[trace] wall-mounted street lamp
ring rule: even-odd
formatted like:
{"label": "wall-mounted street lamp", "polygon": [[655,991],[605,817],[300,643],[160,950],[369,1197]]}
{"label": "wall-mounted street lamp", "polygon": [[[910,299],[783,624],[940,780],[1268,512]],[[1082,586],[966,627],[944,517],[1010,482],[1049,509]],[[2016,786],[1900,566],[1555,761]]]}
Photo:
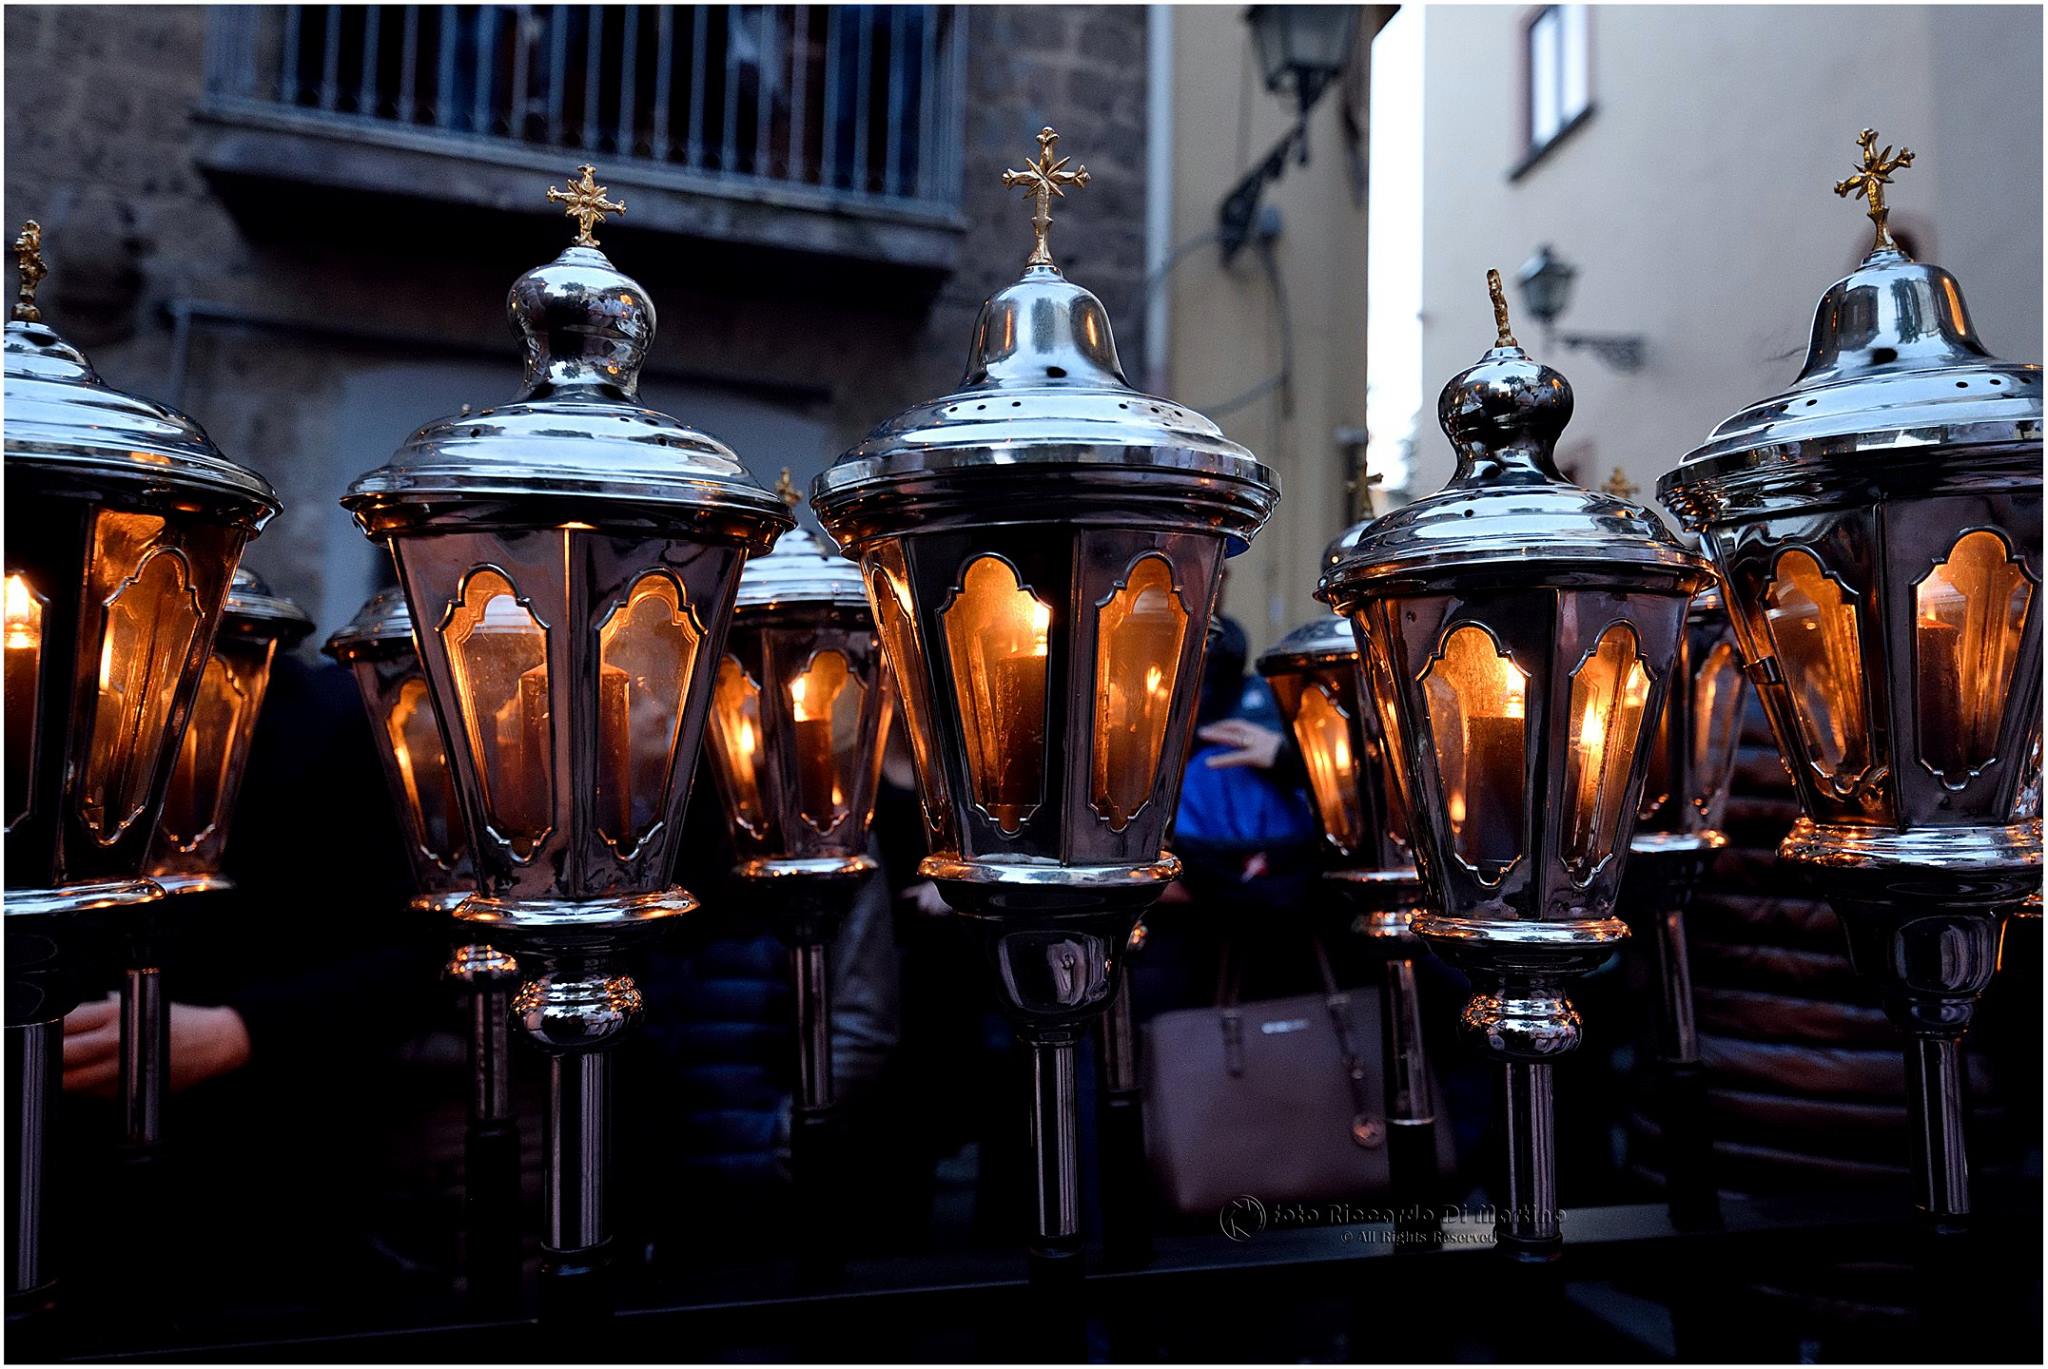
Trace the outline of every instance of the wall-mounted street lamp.
{"label": "wall-mounted street lamp", "polygon": [[1543,326],[1546,344],[1564,349],[1589,351],[1613,369],[1626,373],[1638,371],[1645,361],[1646,340],[1639,334],[1566,333],[1553,330],[1555,322],[1566,311],[1578,268],[1563,260],[1546,243],[1517,271],[1517,284],[1524,312]]}
{"label": "wall-mounted street lamp", "polygon": [[1348,65],[1357,39],[1359,12],[1353,5],[1254,5],[1246,13],[1267,91],[1296,100],[1297,120],[1279,142],[1234,187],[1219,207],[1218,235],[1226,263],[1250,241],[1264,187],[1282,176],[1290,158],[1305,165],[1308,157],[1307,134],[1309,116],[1315,104]]}

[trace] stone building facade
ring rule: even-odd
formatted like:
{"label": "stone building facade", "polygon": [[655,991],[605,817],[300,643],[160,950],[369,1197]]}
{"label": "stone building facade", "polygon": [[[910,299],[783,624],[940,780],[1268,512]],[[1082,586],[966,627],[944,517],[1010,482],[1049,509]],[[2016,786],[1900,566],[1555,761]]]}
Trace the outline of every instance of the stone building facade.
{"label": "stone building facade", "polygon": [[[512,397],[520,368],[502,305],[512,279],[555,253],[572,231],[543,193],[589,159],[629,212],[599,230],[606,252],[650,291],[660,318],[643,397],[730,442],[765,482],[789,465],[801,484],[879,419],[956,383],[979,302],[1014,277],[1030,247],[1029,203],[1000,178],[1035,152],[1033,134],[1050,124],[1094,179],[1059,205],[1053,243],[1064,270],[1101,296],[1132,351],[1140,344],[1146,156],[1145,11],[1140,7],[962,7],[944,12],[961,47],[957,97],[920,131],[952,142],[960,186],[947,223],[902,227],[834,209],[781,209],[775,196],[683,190],[607,151],[528,145],[485,165],[431,132],[389,139],[396,162],[364,162],[347,135],[265,144],[262,121],[224,120],[207,112],[227,64],[276,61],[275,54],[209,37],[226,10],[161,6],[9,6],[5,15],[5,204],[10,221],[39,219],[52,272],[42,288],[46,317],[86,350],[109,383],[168,400],[194,415],[229,455],[262,471],[280,491],[286,511],[250,550],[249,563],[314,613],[321,637],[343,620],[383,573],[335,500],[351,477],[376,466],[415,425],[471,403],[481,407]],[[695,10],[607,6],[651,32],[656,18],[684,32]],[[439,7],[383,6],[388,62],[403,13]],[[543,7],[496,7],[508,25]],[[820,35],[819,7],[794,7]],[[301,25],[320,23],[326,7],[306,7]]]}

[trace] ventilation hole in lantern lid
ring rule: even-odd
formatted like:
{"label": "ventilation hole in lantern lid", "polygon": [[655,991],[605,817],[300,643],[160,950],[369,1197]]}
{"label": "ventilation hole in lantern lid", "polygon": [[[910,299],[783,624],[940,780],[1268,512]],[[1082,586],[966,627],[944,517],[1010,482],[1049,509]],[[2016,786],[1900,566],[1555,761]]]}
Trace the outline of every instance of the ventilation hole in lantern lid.
{"label": "ventilation hole in lantern lid", "polygon": [[1872,361],[1877,364],[1888,364],[1898,359],[1898,353],[1895,348],[1884,347],[1875,349],[1872,353]]}
{"label": "ventilation hole in lantern lid", "polygon": [[1969,382],[1965,381],[1956,381],[1956,388],[1967,388]]}
{"label": "ventilation hole in lantern lid", "polygon": [[2000,387],[2003,383],[2001,379],[1993,378],[1988,383],[1994,387]]}
{"label": "ventilation hole in lantern lid", "polygon": [[481,437],[481,427],[472,427],[469,434],[472,439],[477,439]]}
{"label": "ventilation hole in lantern lid", "polygon": [[1127,403],[1121,402],[1117,405],[1120,410],[1128,410],[1129,406]]}
{"label": "ventilation hole in lantern lid", "polygon": [[985,403],[976,404],[977,411],[984,410],[987,408]]}
{"label": "ventilation hole in lantern lid", "polygon": [[1012,407],[1021,407],[1021,401],[1012,401]]}
{"label": "ventilation hole in lantern lid", "polygon": [[1806,406],[1811,407],[1818,403],[1817,399],[1810,398],[1805,401]]}
{"label": "ventilation hole in lantern lid", "polygon": [[1048,366],[1046,369],[1046,375],[1050,378],[1058,379],[1066,377],[1068,373],[1064,368],[1057,366]]}
{"label": "ventilation hole in lantern lid", "polygon": [[1474,510],[1467,508],[1461,511],[1463,517],[1470,518],[1474,516]]}

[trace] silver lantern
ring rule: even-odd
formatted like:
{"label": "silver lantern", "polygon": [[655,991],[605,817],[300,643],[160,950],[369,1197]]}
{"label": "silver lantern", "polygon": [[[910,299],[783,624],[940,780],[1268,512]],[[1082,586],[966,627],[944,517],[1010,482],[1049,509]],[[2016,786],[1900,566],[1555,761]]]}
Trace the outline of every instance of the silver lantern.
{"label": "silver lantern", "polygon": [[1836,193],[1864,195],[1876,230],[1873,248],[1856,270],[1822,294],[1804,367],[1791,387],[1730,417],[1659,483],[1660,497],[1705,539],[1721,572],[1742,654],[1796,786],[1803,816],[1780,853],[1806,871],[1842,919],[1854,965],[1882,987],[1888,1014],[1906,1034],[1917,1206],[1940,1228],[1960,1225],[1970,1209],[1962,1130],[1960,1041],[1996,966],[2005,920],[2040,892],[2042,846],[2038,808],[2023,808],[2041,723],[2042,384],[2040,367],[1996,360],[1975,335],[1955,277],[1909,258],[1889,234],[1883,188],[1913,154],[1894,155],[1865,129],[1858,166]]}
{"label": "silver lantern", "polygon": [[[324,652],[348,668],[356,681],[401,829],[414,886],[414,910],[449,918],[476,888],[455,783],[424,670],[414,642],[413,621],[403,592],[395,587],[378,591],[323,645]],[[505,1195],[516,1190],[518,1136],[510,1089],[510,1006],[519,971],[515,957],[474,937],[472,924],[451,917],[454,944],[445,974],[465,991],[470,1088],[465,1127],[465,1202],[474,1238],[502,1215]],[[464,1248],[471,1257],[481,1257],[486,1240],[474,1239]],[[488,1276],[480,1258],[472,1258],[471,1281]]]}
{"label": "silver lantern", "polygon": [[1088,176],[1056,154],[1047,128],[1036,161],[1004,178],[1033,198],[1036,244],[1021,277],[983,305],[960,389],[888,420],[817,479],[812,502],[827,530],[857,560],[900,692],[931,851],[920,869],[978,930],[1004,1006],[1030,1046],[1034,1081],[1032,1133],[1037,1164],[1033,1270],[1079,1268],[1074,1054],[1088,1023],[1106,1008],[1135,920],[1180,870],[1164,846],[1191,737],[1204,646],[1226,556],[1244,547],[1279,497],[1274,475],[1192,409],[1134,391],[1125,380],[1103,304],[1054,266],[1047,242],[1050,199]]}
{"label": "silver lantern", "polygon": [[[221,869],[231,822],[277,648],[295,646],[313,628],[310,618],[291,600],[275,595],[255,573],[244,567],[234,571],[214,648],[206,660],[144,871],[172,896],[232,889]],[[120,994],[121,1032],[120,1064],[125,1144],[132,1150],[146,1150],[159,1144],[169,1062],[167,1057],[168,1001],[164,996],[160,969],[171,908],[153,903],[132,918],[123,938],[124,964]]]}
{"label": "silver lantern", "polygon": [[1613,912],[1642,785],[1647,737],[1669,682],[1686,604],[1711,571],[1646,509],[1565,481],[1554,464],[1554,446],[1572,413],[1572,392],[1562,375],[1533,361],[1511,336],[1497,272],[1489,272],[1499,340],[1443,389],[1437,413],[1458,461],[1445,489],[1376,520],[1326,575],[1319,594],[1353,619],[1370,671],[1389,688],[1388,733],[1407,773],[1411,842],[1431,903],[1414,928],[1435,950],[1471,973],[1477,991],[1461,1015],[1464,1034],[1503,1067],[1510,1166],[1495,1235],[1516,1256],[1550,1258],[1559,1248],[1550,1064],[1579,1043],[1582,1028],[1565,983],[1608,960],[1627,931]]}
{"label": "silver lantern", "polygon": [[[735,875],[790,949],[796,1009],[797,1079],[791,1121],[792,1163],[813,1215],[833,1198],[823,1180],[833,1108],[828,948],[856,892],[878,867],[869,852],[869,833],[892,708],[893,685],[859,570],[812,534],[801,528],[784,535],[770,554],[750,561],[741,576],[733,624],[718,662],[710,717],[709,753],[740,862]],[[780,490],[792,509],[799,497],[784,471]]]}
{"label": "silver lantern", "polygon": [[61,1072],[62,1018],[78,999],[64,951],[77,915],[98,908],[140,909],[165,895],[143,872],[183,735],[243,547],[280,507],[264,479],[224,458],[195,422],[163,405],[106,386],[83,354],[42,321],[34,296],[44,268],[40,228],[30,221],[15,242],[20,291],[5,331],[5,773],[9,1243],[9,1317],[48,1305],[53,1275],[45,1242],[46,1155]]}
{"label": "silver lantern", "polygon": [[[1354,925],[1382,961],[1389,1158],[1398,1205],[1406,1210],[1433,1198],[1438,1168],[1435,1123],[1414,960],[1425,948],[1412,927],[1424,907],[1424,889],[1410,850],[1403,773],[1387,749],[1388,722],[1383,710],[1393,707],[1391,684],[1368,681],[1351,622],[1329,612],[1289,633],[1257,660],[1303,760],[1329,861],[1324,878],[1356,916]],[[1325,568],[1341,561],[1369,525],[1360,523],[1342,534],[1323,555]]]}
{"label": "silver lantern", "polygon": [[471,851],[477,891],[459,909],[490,942],[518,953],[524,977],[514,1007],[525,1033],[550,1054],[544,1246],[554,1296],[607,1264],[605,1120],[609,1106],[608,1047],[640,1012],[640,990],[616,961],[620,949],[696,904],[671,878],[692,774],[744,557],[767,549],[792,518],[722,444],[637,401],[639,374],[655,329],[655,312],[643,289],[599,252],[591,228],[618,209],[586,166],[568,191],[550,190],[581,228],[569,249],[513,284],[507,307],[525,352],[525,382],[515,401],[421,426],[382,469],[357,479],[343,500],[368,535],[390,548],[409,604],[433,710],[441,721]]}

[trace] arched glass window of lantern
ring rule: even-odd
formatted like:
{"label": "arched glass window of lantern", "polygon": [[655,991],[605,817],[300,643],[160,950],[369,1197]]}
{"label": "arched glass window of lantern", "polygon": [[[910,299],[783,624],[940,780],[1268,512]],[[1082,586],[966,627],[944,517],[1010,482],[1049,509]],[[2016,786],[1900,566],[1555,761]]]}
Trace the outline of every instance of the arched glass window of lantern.
{"label": "arched glass window of lantern", "polygon": [[713,734],[711,752],[714,774],[723,791],[729,812],[746,831],[758,837],[768,830],[768,818],[763,796],[762,762],[764,755],[759,685],[736,656],[727,653],[721,661],[715,678],[710,723]]}
{"label": "arched glass window of lantern", "polygon": [[906,729],[913,752],[922,806],[929,827],[933,833],[945,831],[950,805],[943,768],[938,762],[934,714],[928,695],[924,665],[928,660],[914,620],[902,549],[897,543],[879,543],[871,553],[874,564],[866,581],[867,593],[887,659],[898,684]]}
{"label": "arched glass window of lantern", "polygon": [[[1693,700],[1693,725],[1691,734],[1693,791],[1688,797],[1701,821],[1712,823],[1718,799],[1725,797],[1734,766],[1739,738],[1744,679],[1734,642],[1725,639],[1715,642],[1697,667],[1689,684]],[[1673,690],[1689,687],[1687,681],[1673,681]]]}
{"label": "arched glass window of lantern", "polygon": [[436,866],[453,873],[465,855],[463,831],[452,777],[423,674],[414,673],[405,678],[393,692],[391,705],[383,720],[385,737],[403,792],[406,822],[417,850]]}
{"label": "arched glass window of lantern", "polygon": [[1620,809],[1643,726],[1652,681],[1633,626],[1619,621],[1609,624],[1571,672],[1565,786],[1567,805],[1561,855],[1564,866],[1580,886],[1589,883],[1611,855],[1620,826]]}
{"label": "arched glass window of lantern", "polygon": [[1964,532],[1914,586],[1915,706],[1921,763],[1951,791],[1959,791],[1996,761],[2009,693],[2034,593],[2034,578],[2000,532],[1980,528]]}
{"label": "arched glass window of lantern", "polygon": [[1043,802],[1051,608],[1037,597],[1008,559],[983,552],[970,559],[940,613],[966,745],[969,778],[977,807],[1006,835],[1015,835]]}
{"label": "arched glass window of lantern", "polygon": [[861,730],[867,687],[852,670],[844,653],[832,647],[813,653],[802,670],[786,686],[794,735],[798,813],[802,820],[821,834],[832,832],[850,813],[850,797],[859,787],[858,764],[863,754]]}
{"label": "arched glass window of lantern", "polygon": [[548,673],[548,627],[533,611],[504,571],[488,566],[472,569],[448,606],[439,630],[445,639],[462,721],[479,773],[483,801],[491,831],[519,862],[529,860],[554,829],[554,755]]}
{"label": "arched glass window of lantern", "polygon": [[[1285,687],[1302,691],[1298,705],[1293,711],[1293,731],[1304,761],[1326,839],[1346,853],[1359,850],[1365,842],[1364,820],[1358,787],[1358,760],[1354,720],[1324,682],[1306,676],[1285,682]],[[1276,693],[1283,681],[1275,679]]]}
{"label": "arched glass window of lantern", "polygon": [[1489,628],[1468,621],[1449,627],[1421,675],[1438,781],[1450,830],[1452,855],[1484,885],[1496,888],[1524,855],[1528,677]]}
{"label": "arched glass window of lantern", "polygon": [[35,767],[34,751],[40,707],[40,677],[42,666],[43,617],[48,598],[34,588],[24,573],[10,572],[5,579],[4,695],[6,766],[5,820],[8,831],[26,816],[31,802],[30,778]]}
{"label": "arched glass window of lantern", "polygon": [[1092,792],[1092,806],[1114,831],[1122,831],[1145,805],[1154,791],[1191,615],[1166,557],[1149,551],[1135,559],[1108,595],[1098,602]]}
{"label": "arched glass window of lantern", "polygon": [[275,640],[239,644],[219,643],[206,662],[172,776],[159,826],[159,843],[182,855],[198,850],[227,817],[227,802],[240,780],[236,772],[247,754],[275,650]]}
{"label": "arched glass window of lantern", "polygon": [[114,844],[143,811],[154,776],[157,744],[167,727],[177,682],[191,658],[205,616],[195,592],[191,568],[182,549],[160,543],[165,521],[153,515],[102,511],[97,518],[91,564],[92,599],[104,605],[95,713],[79,799],[82,821],[102,844]]}
{"label": "arched glass window of lantern", "polygon": [[1368,611],[1353,618],[1361,639],[1360,665],[1367,703],[1377,720],[1382,779],[1386,801],[1387,835],[1396,850],[1411,851],[1412,799],[1406,747],[1402,739],[1394,673]]}
{"label": "arched glass window of lantern", "polygon": [[1855,594],[1824,568],[1815,553],[1794,546],[1778,553],[1763,599],[1765,625],[1794,707],[1812,769],[1826,790],[1843,799],[1854,793],[1870,768],[1866,692]]}
{"label": "arched glass window of lantern", "polygon": [[680,583],[665,570],[643,572],[606,611],[597,629],[599,665],[599,735],[596,795],[597,831],[620,857],[630,857],[643,839],[661,824],[671,786],[680,724],[703,631]]}

